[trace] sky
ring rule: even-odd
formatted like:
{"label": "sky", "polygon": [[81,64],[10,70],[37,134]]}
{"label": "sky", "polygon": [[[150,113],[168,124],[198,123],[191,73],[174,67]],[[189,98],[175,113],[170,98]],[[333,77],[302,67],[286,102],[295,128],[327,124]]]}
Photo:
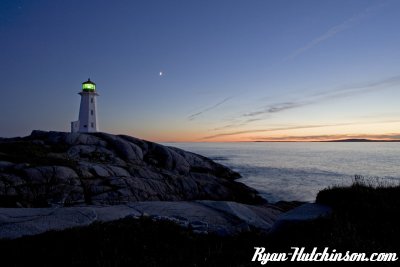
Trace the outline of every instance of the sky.
{"label": "sky", "polygon": [[61,131],[70,131],[70,122],[78,119],[81,84],[89,77],[97,84],[99,128],[104,132],[129,135],[157,142],[305,141],[351,138],[400,139],[400,0],[193,0],[133,0],[129,1],[81,0],[0,0],[0,137],[26,136],[34,129]]}

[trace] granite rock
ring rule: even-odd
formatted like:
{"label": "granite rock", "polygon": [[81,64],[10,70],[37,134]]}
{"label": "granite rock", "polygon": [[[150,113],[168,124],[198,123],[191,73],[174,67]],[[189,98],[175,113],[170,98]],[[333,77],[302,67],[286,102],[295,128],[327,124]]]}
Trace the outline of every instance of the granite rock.
{"label": "granite rock", "polygon": [[271,228],[272,224],[281,213],[278,209],[267,205],[256,206],[224,201],[177,201],[173,202],[163,201],[148,201],[146,202],[132,202],[122,205],[104,206],[92,205],[88,206],[40,208],[35,209],[29,208],[0,208],[0,239],[13,239],[25,236],[38,234],[53,230],[61,230],[74,227],[90,225],[94,222],[101,222],[112,221],[128,217],[133,218],[139,218],[145,215],[155,221],[169,221],[190,229],[196,233],[203,234],[232,235],[253,230],[257,230],[263,232],[268,232]]}
{"label": "granite rock", "polygon": [[33,131],[29,136],[18,138],[0,138],[0,206],[7,207],[42,207],[111,204],[115,205],[135,201],[171,201],[214,200],[233,201],[247,203],[258,203],[262,202],[256,191],[234,180],[241,176],[237,173],[205,157],[173,147],[166,146],[124,135],[114,135],[106,133],[76,133]]}

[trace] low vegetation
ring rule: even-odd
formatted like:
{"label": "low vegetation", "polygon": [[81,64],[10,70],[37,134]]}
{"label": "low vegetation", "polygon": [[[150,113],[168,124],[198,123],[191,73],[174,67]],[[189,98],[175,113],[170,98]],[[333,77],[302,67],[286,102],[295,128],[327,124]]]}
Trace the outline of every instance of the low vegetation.
{"label": "low vegetation", "polygon": [[338,247],[351,249],[361,251],[384,251],[399,252],[400,224],[400,186],[398,182],[375,178],[365,178],[361,176],[355,176],[353,184],[348,187],[342,187],[338,186],[323,190],[317,195],[317,202],[331,206],[334,210],[333,218],[326,224],[329,226],[328,237],[332,243]]}

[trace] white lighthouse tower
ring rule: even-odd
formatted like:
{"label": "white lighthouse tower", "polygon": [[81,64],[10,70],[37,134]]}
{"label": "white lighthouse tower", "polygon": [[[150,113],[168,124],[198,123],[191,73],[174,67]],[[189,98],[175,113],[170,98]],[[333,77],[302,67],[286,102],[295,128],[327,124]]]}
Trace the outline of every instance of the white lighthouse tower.
{"label": "white lighthouse tower", "polygon": [[71,122],[71,132],[97,132],[98,130],[97,112],[96,101],[96,96],[99,96],[96,92],[96,84],[90,80],[90,77],[87,81],[82,83],[82,91],[78,93],[81,95],[81,100],[80,104],[79,117],[78,121]]}

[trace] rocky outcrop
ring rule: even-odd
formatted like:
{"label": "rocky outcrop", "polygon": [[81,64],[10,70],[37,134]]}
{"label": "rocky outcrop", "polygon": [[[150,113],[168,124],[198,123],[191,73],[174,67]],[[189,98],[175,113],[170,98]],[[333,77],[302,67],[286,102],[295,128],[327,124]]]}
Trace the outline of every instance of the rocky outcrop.
{"label": "rocky outcrop", "polygon": [[121,204],[134,201],[155,201],[200,200],[204,199],[213,200],[226,200],[247,203],[257,203],[261,201],[256,191],[234,180],[241,175],[205,157],[176,148],[166,146],[124,135],[113,135],[105,133],[73,133],[33,131],[30,136],[20,138],[0,139],[0,206],[7,207],[27,207],[66,206],[101,204]]}

